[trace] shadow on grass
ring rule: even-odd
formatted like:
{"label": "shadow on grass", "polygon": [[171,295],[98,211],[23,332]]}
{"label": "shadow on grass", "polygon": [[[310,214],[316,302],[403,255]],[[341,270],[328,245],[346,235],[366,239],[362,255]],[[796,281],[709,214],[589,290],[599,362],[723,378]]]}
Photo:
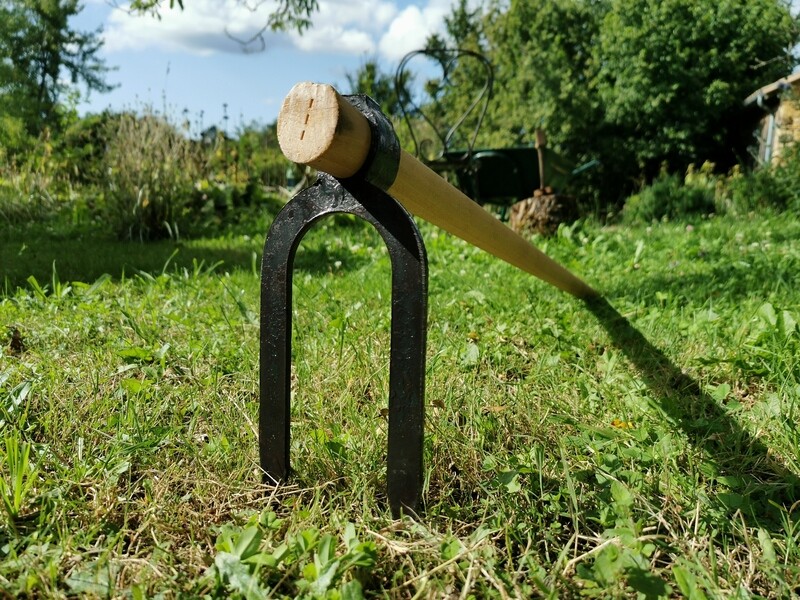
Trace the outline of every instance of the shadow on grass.
{"label": "shadow on grass", "polygon": [[[658,293],[664,293],[696,303],[701,304],[711,299],[720,298],[733,300],[758,297],[766,297],[771,294],[784,292],[790,295],[795,286],[796,275],[800,267],[800,260],[764,261],[754,266],[744,263],[715,266],[702,273],[686,274],[678,272],[673,275],[657,274],[639,278],[636,285],[637,291],[644,296],[652,298]],[[631,290],[627,283],[611,288],[610,293],[627,294]]]}
{"label": "shadow on grass", "polygon": [[775,459],[764,444],[742,428],[697,382],[678,367],[660,350],[654,346],[604,298],[587,300],[586,305],[608,333],[613,343],[639,371],[641,377],[665,414],[681,428],[694,446],[702,450],[718,471],[718,475],[738,478],[742,482],[737,491],[737,501],[731,505],[730,494],[722,504],[733,512],[739,507],[745,515],[760,520],[778,521],[779,516],[773,504],[788,509],[797,499],[800,488],[800,477]]}
{"label": "shadow on grass", "polygon": [[[736,252],[734,244],[705,253],[696,248],[681,255],[679,259],[668,265],[660,263],[649,273],[647,269],[637,272],[636,289],[642,296],[653,297],[658,293],[664,293],[695,302],[703,303],[710,299],[719,298],[734,300],[785,292],[789,297],[796,286],[797,273],[800,269],[800,250],[797,243],[800,233],[787,233],[776,231],[769,237],[771,248]],[[605,291],[626,295],[630,293],[630,281],[622,277]]]}
{"label": "shadow on grass", "polygon": [[[152,275],[186,269],[191,273],[196,267],[203,271],[213,268],[223,271],[245,270],[258,275],[263,245],[267,231],[249,238],[245,236],[232,238],[202,239],[179,242],[168,240],[149,242],[120,241],[100,235],[66,236],[35,235],[28,238],[17,236],[10,240],[0,240],[0,298],[14,293],[16,289],[29,287],[28,278],[33,277],[42,285],[48,285],[53,281],[54,269],[60,282],[94,282],[105,273],[117,280],[144,272]],[[355,269],[370,261],[368,257],[355,255],[346,248],[331,248],[312,241],[301,246],[295,265],[296,270],[315,274],[328,272],[336,265],[337,270]]]}
{"label": "shadow on grass", "polygon": [[254,259],[253,254],[257,245],[252,248],[227,246],[218,247],[162,241],[149,243],[125,242],[102,239],[73,240],[65,239],[39,239],[29,243],[0,243],[0,295],[12,293],[19,287],[28,287],[28,278],[33,277],[42,285],[51,283],[54,271],[61,282],[93,282],[106,273],[117,279],[134,276],[139,272],[153,274],[185,268],[191,272],[195,265],[202,265],[207,268],[221,263],[226,269],[251,268]]}

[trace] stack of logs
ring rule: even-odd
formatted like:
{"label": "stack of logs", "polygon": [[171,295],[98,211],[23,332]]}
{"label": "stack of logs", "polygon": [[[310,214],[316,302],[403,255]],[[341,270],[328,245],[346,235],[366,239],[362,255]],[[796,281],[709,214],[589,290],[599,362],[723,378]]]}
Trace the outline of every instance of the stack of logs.
{"label": "stack of logs", "polygon": [[578,219],[577,205],[574,197],[556,193],[551,186],[545,186],[544,150],[546,143],[546,137],[542,129],[536,129],[536,150],[537,148],[540,187],[534,191],[532,197],[521,200],[511,207],[509,222],[510,227],[518,233],[538,233],[545,236],[550,236],[554,234],[561,223],[569,224]]}
{"label": "stack of logs", "polygon": [[578,212],[575,198],[567,195],[556,193],[548,186],[543,189],[534,190],[533,196],[518,202],[511,207],[509,221],[510,227],[519,233],[538,233],[545,236],[550,236],[554,234],[561,223],[569,224],[578,219]]}

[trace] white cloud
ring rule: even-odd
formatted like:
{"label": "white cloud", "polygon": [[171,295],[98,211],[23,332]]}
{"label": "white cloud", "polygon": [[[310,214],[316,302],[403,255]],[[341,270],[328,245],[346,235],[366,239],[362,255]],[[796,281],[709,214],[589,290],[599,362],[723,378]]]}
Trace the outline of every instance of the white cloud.
{"label": "white cloud", "polygon": [[294,32],[290,34],[293,43],[297,48],[309,52],[329,52],[361,55],[376,52],[376,38],[398,12],[394,2],[382,0],[322,0],[319,6],[319,11],[313,15],[313,25],[301,35]]}
{"label": "white cloud", "polygon": [[379,42],[379,48],[382,55],[392,61],[398,60],[409,51],[422,48],[430,34],[440,30],[443,16],[436,11],[426,8],[421,10],[416,6],[408,6],[392,22]]}
{"label": "white cloud", "polygon": [[321,0],[319,4],[319,11],[313,15],[314,28],[330,21],[340,24],[344,24],[364,30],[375,32],[381,32],[398,12],[395,0]]}
{"label": "white cloud", "polygon": [[316,27],[300,36],[294,37],[293,42],[296,47],[307,52],[314,52],[321,51],[329,53],[339,53],[360,55],[373,52],[375,46],[373,38],[367,32],[345,28],[335,23],[321,27]]}
{"label": "white cloud", "polygon": [[[112,11],[105,28],[105,49],[108,53],[153,47],[199,54],[211,54],[219,52],[241,52],[244,48],[237,40],[250,40],[259,33],[277,4],[271,0],[257,4],[257,9],[251,10],[238,0],[189,0],[183,11],[163,9],[159,18],[131,15],[126,11],[127,5],[121,5],[120,9]],[[264,32],[263,38],[267,49],[276,45],[290,44],[306,52],[333,52],[359,55],[376,51],[378,38],[398,12],[395,2],[386,0],[321,0],[318,11],[312,17],[313,25],[301,35],[294,32],[284,33]],[[246,49],[261,50],[261,42],[257,39]]]}
{"label": "white cloud", "polygon": [[[396,62],[409,52],[423,48],[429,36],[435,33],[441,34],[445,32],[445,17],[452,13],[454,0],[428,0],[426,4],[422,7],[413,4],[406,7],[391,23],[386,31],[382,36],[378,44],[381,55],[392,62]],[[469,0],[468,9],[473,9],[483,4],[482,0]]]}
{"label": "white cloud", "polygon": [[[147,16],[135,16],[128,13],[125,6],[111,12],[104,32],[105,48],[108,52],[133,50],[153,47],[199,54],[209,54],[217,52],[242,52],[242,45],[235,40],[248,40],[259,32],[275,3],[267,2],[252,11],[234,0],[193,0],[185,3],[185,11],[163,9],[159,18]],[[269,43],[280,42],[279,36],[270,35]]]}

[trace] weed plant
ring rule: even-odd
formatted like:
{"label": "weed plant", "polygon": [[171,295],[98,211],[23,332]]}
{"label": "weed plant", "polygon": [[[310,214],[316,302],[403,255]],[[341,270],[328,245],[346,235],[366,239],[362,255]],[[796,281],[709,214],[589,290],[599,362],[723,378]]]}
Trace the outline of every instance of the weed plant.
{"label": "weed plant", "polygon": [[730,213],[742,215],[752,211],[768,209],[787,211],[796,211],[800,206],[800,143],[795,143],[786,148],[783,156],[772,166],[758,169],[749,173],[734,172],[727,180],[722,199],[724,210]]}
{"label": "weed plant", "polygon": [[141,116],[122,114],[114,124],[115,130],[109,137],[109,145],[106,152],[107,176],[106,210],[114,230],[121,237],[127,239],[146,239],[178,236],[176,230],[184,219],[192,189],[202,170],[202,156],[193,143],[162,118],[154,114]]}
{"label": "weed plant", "polygon": [[12,150],[0,144],[0,222],[30,229],[30,224],[60,227],[65,222],[74,227],[96,225],[119,239],[136,241],[204,237],[236,224],[256,211],[272,210],[283,186],[297,176],[297,167],[288,162],[279,150],[275,125],[242,124],[233,137],[213,128],[195,132],[186,112],[183,123],[176,127],[167,111],[159,112],[146,106],[139,110],[116,113],[106,112],[81,118],[74,113],[65,118],[64,129],[54,133],[45,129],[37,139],[27,139],[23,149]]}
{"label": "weed plant", "polygon": [[52,148],[47,142],[39,142],[24,158],[9,160],[0,149],[0,223],[17,226],[27,222],[44,222],[57,211],[57,204],[54,198],[54,178],[48,167]]}
{"label": "weed plant", "polygon": [[6,223],[15,225],[27,222],[40,222],[46,220],[52,213],[54,209],[52,198],[43,190],[28,191],[27,185],[23,188],[17,180],[5,180],[0,177],[0,219]]}
{"label": "weed plant", "polygon": [[[621,229],[580,223],[536,244],[603,292],[605,301],[586,305],[427,225],[422,225],[430,261],[430,288],[424,505],[419,514],[393,520],[384,497],[388,379],[390,264],[375,231],[348,220],[323,221],[310,232],[298,251],[294,281],[292,444],[293,478],[282,486],[262,485],[257,452],[259,274],[256,260],[237,260],[258,250],[263,230],[180,246],[176,256],[128,253],[126,271],[61,271],[62,256],[47,256],[47,245],[11,256],[17,276],[0,297],[0,427],[4,441],[1,463],[0,588],[8,596],[61,597],[357,598],[362,597],[558,598],[791,597],[800,593],[799,421],[800,373],[796,274],[800,268],[800,224],[769,215],[740,220],[724,217]],[[88,265],[112,243],[87,237],[70,251]],[[23,245],[11,231],[6,248]]]}

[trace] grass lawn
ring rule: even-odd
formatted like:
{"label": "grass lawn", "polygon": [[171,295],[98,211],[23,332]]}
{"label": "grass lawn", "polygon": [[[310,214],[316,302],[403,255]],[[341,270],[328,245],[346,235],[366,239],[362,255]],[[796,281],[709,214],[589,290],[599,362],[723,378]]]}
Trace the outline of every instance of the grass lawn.
{"label": "grass lawn", "polygon": [[589,306],[423,223],[430,264],[424,508],[417,517],[392,520],[385,495],[390,280],[388,258],[373,230],[345,219],[323,221],[308,234],[299,251],[294,281],[292,444],[293,480],[277,488],[261,485],[257,446],[259,261],[267,221],[212,239],[144,245],[111,241],[91,232],[58,234],[41,227],[0,231],[0,491],[0,595],[119,597],[359,598],[788,597],[800,594],[800,403],[800,223],[787,215],[753,215],[744,221],[722,218],[630,228],[578,224],[536,244],[603,293],[607,302]]}

